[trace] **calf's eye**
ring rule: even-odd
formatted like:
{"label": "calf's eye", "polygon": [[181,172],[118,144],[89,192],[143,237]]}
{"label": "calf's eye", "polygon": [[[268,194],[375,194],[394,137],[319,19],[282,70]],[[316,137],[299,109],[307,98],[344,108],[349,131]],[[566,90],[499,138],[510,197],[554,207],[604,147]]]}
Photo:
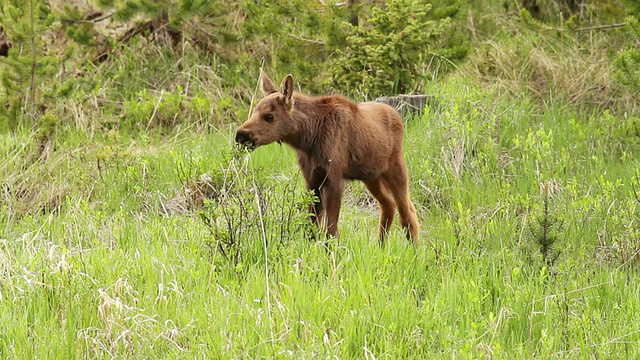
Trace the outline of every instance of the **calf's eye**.
{"label": "calf's eye", "polygon": [[274,117],[273,114],[265,114],[264,116],[264,120],[267,122],[272,122],[274,121]]}

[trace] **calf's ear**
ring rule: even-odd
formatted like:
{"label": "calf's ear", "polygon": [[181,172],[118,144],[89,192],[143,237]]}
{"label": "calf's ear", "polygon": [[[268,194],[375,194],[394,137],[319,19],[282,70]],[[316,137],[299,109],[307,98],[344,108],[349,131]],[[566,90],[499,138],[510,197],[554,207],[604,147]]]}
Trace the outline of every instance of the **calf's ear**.
{"label": "calf's ear", "polygon": [[280,91],[286,104],[288,109],[291,110],[293,106],[293,101],[292,97],[293,91],[293,76],[289,73],[283,80],[281,84],[281,89]]}
{"label": "calf's ear", "polygon": [[260,76],[261,86],[263,94],[263,96],[266,96],[271,94],[277,92],[277,88],[276,87],[272,81],[262,69],[260,69]]}

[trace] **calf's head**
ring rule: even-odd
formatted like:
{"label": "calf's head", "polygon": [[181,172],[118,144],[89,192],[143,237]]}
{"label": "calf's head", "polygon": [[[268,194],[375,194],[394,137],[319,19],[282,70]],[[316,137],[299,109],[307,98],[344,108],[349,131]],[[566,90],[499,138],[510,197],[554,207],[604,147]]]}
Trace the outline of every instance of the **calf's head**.
{"label": "calf's head", "polygon": [[236,134],[235,141],[241,145],[251,148],[269,144],[273,142],[286,140],[288,137],[295,136],[296,130],[296,125],[291,116],[294,104],[293,93],[293,77],[289,74],[283,80],[279,91],[268,76],[261,70],[261,86],[264,97],[259,102],[256,106],[250,118],[246,121],[237,129]]}

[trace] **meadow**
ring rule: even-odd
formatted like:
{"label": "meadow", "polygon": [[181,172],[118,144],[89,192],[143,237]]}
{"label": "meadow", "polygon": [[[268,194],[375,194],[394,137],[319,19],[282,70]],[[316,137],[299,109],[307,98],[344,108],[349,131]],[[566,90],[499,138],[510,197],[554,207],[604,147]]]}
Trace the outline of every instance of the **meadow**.
{"label": "meadow", "polygon": [[[246,117],[250,108],[223,84],[234,81],[253,97],[259,63],[241,74],[195,52],[178,51],[141,40],[125,47],[114,61],[82,70],[91,75],[78,80],[85,90],[60,103],[65,113],[50,132],[23,125],[0,131],[0,357],[14,359],[124,358],[128,359],[219,358],[509,359],[640,358],[640,279],[640,231],[638,221],[640,199],[639,124],[632,105],[602,101],[597,93],[554,93],[568,73],[578,74],[565,87],[608,80],[587,78],[602,73],[600,64],[582,59],[564,62],[552,39],[545,55],[533,51],[526,61],[515,63],[510,43],[485,42],[492,61],[481,57],[424,89],[431,97],[423,113],[405,116],[405,154],[411,181],[411,195],[419,214],[421,243],[417,250],[404,237],[397,221],[384,248],[377,241],[378,206],[359,182],[347,185],[341,215],[340,238],[328,242],[310,240],[305,205],[310,201],[291,148],[274,144],[248,152],[234,147],[234,130]],[[516,70],[492,82],[477,80],[483,61]],[[525,83],[515,72],[534,73],[548,64],[557,84]],[[541,40],[531,35],[520,42],[532,48]],[[268,69],[278,79],[289,71],[280,67]]]}

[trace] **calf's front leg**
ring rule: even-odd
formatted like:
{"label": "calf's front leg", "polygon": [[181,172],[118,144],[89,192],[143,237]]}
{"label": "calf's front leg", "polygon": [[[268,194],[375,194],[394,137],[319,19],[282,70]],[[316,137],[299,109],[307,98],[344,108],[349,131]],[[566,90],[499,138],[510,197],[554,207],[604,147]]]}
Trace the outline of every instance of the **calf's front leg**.
{"label": "calf's front leg", "polygon": [[308,212],[313,218],[313,222],[318,229],[322,228],[322,218],[325,212],[323,191],[321,189],[326,179],[326,172],[323,168],[309,169],[307,168],[305,162],[300,163],[306,183],[307,190],[312,192],[315,198],[309,206],[308,208]]}
{"label": "calf's front leg", "polygon": [[333,180],[334,179],[325,183],[321,189],[326,215],[327,236],[338,237],[338,223],[341,205],[341,201],[343,189],[343,180]]}

